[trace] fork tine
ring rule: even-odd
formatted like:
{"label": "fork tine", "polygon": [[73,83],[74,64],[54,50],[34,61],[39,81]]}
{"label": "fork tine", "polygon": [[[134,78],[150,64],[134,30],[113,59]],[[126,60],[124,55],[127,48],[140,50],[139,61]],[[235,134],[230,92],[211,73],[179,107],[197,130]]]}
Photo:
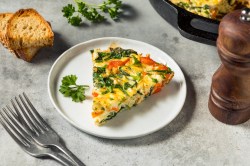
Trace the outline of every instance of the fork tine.
{"label": "fork tine", "polygon": [[12,132],[7,126],[2,119],[3,118],[0,118],[0,122],[4,128],[14,140],[17,144],[21,146],[25,146],[24,143],[19,140]]}
{"label": "fork tine", "polygon": [[[10,105],[6,105],[7,108],[15,118],[19,120],[19,116],[21,118],[23,117],[17,115],[20,113],[16,114],[9,106]],[[12,100],[11,99],[11,101],[12,101]],[[3,107],[3,109],[4,109],[4,108]]]}
{"label": "fork tine", "polygon": [[[5,129],[17,143],[18,144],[23,147],[24,146],[28,146],[30,145],[28,140],[23,137],[15,128],[9,121],[1,111],[0,110],[1,123]],[[8,125],[5,124],[7,123]]]}
{"label": "fork tine", "polygon": [[40,122],[38,122],[37,118],[34,116],[32,112],[29,108],[21,95],[19,95],[19,97],[22,103],[26,109],[27,114],[28,113],[32,120],[35,120],[33,121],[34,123],[33,124],[43,132],[45,131],[43,130],[47,129],[41,125]]}
{"label": "fork tine", "polygon": [[[23,125],[24,125],[25,128],[28,133],[30,134],[32,134],[30,133],[34,131],[30,130],[30,128],[25,121],[19,111],[15,111],[18,112],[18,116],[7,104],[6,108],[7,106],[8,111],[5,111],[5,113],[8,112],[6,113],[10,112],[13,117],[20,123]],[[13,101],[12,99],[11,102],[13,102],[12,104],[16,105],[15,104]],[[16,106],[14,106],[15,108],[13,109],[17,110]]]}
{"label": "fork tine", "polygon": [[[13,106],[15,111],[17,114],[17,116],[21,123],[24,122],[26,121],[24,120],[22,115],[21,114],[19,110],[18,112],[18,109],[14,101],[11,99],[12,106]],[[8,110],[10,107],[7,106]],[[26,122],[26,124],[27,124],[27,123]]]}
{"label": "fork tine", "polygon": [[[22,108],[23,107],[18,105],[20,104],[17,100],[16,103],[11,99],[11,102],[14,109],[17,114],[18,118],[22,124],[24,121],[26,125],[29,125],[25,122],[28,121],[22,116],[26,116],[25,113],[22,115],[21,112],[23,112],[23,109],[19,109],[22,111],[19,111],[18,107],[16,105],[17,102],[18,106]],[[9,107],[6,107],[10,110],[9,111],[13,110]],[[31,127],[28,126],[29,129],[33,131]]]}
{"label": "fork tine", "polygon": [[[18,132],[15,128],[16,126],[11,125],[11,124],[8,119],[9,118],[10,118],[10,115],[8,114],[7,110],[3,108],[3,113],[0,109],[0,122],[4,128],[14,140],[24,151],[32,156],[37,157],[49,156],[53,158],[61,163],[66,166],[71,165],[76,165],[70,160],[60,155],[49,148],[40,147],[39,145],[35,144],[34,143],[31,139],[30,142],[24,139],[23,138]],[[16,119],[17,123],[21,123]],[[4,117],[7,115],[8,117],[8,118]],[[12,117],[13,115],[11,117],[13,118],[17,118],[16,117]]]}
{"label": "fork tine", "polygon": [[23,91],[23,95],[30,107],[32,111],[35,115],[37,118],[37,119],[40,123],[42,125],[46,128],[50,128],[49,127],[48,125],[45,121],[40,115],[37,111],[36,109],[31,102],[25,93]]}
{"label": "fork tine", "polygon": [[[38,136],[39,132],[37,128],[30,119],[26,112],[17,98],[16,96],[15,99],[15,100],[21,111],[24,116],[23,119],[25,119],[27,124],[28,124],[30,130],[34,131],[35,133],[36,134],[37,134]],[[16,112],[20,111],[18,109],[17,108]]]}
{"label": "fork tine", "polygon": [[14,112],[9,108],[7,109],[10,111],[8,111],[4,108],[3,107],[3,112],[8,116],[9,120],[13,123],[15,127],[17,127],[21,134],[25,137],[31,139],[30,135],[32,134],[30,133],[31,131],[26,129],[26,127],[22,126],[21,122],[17,119],[18,118],[14,116],[15,114],[13,115]]}

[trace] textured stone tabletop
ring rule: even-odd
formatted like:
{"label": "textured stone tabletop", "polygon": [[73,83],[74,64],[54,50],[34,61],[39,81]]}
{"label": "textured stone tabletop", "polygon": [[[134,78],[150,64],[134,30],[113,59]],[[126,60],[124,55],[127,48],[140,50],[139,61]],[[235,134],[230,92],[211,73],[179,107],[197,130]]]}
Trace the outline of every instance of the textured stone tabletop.
{"label": "textured stone tabletop", "polygon": [[[0,0],[0,12],[14,12],[21,8],[34,8],[50,22],[53,28],[55,35],[54,48],[45,48],[41,50],[32,63],[28,63],[16,58],[4,47],[0,46],[0,105],[1,107],[10,102],[10,98],[24,91],[30,95],[34,104],[44,118],[59,134],[63,139],[68,148],[88,166],[112,166],[131,165],[135,166],[182,165],[218,165],[245,166],[250,165],[250,121],[240,125],[234,126],[226,125],[215,120],[211,115],[207,107],[212,75],[219,66],[220,62],[217,54],[216,47],[203,44],[191,41],[181,36],[178,31],[171,26],[160,17],[147,0],[124,0],[126,11],[119,22],[114,22],[110,20],[106,23],[96,24],[87,23],[79,27],[70,26],[62,15],[62,7],[74,1],[66,0],[35,1],[33,0]],[[79,43],[95,38],[104,37],[112,36],[128,38],[143,41],[159,48],[168,54],[177,62],[184,72],[187,83],[187,97],[183,108],[180,113],[171,123],[155,133],[140,138],[128,140],[114,140],[99,138],[87,134],[75,128],[62,118],[53,106],[49,98],[47,90],[47,79],[50,68],[54,62],[65,50]],[[2,127],[0,125],[0,166],[55,166],[60,164],[53,160],[49,159],[37,159],[23,152]]]}

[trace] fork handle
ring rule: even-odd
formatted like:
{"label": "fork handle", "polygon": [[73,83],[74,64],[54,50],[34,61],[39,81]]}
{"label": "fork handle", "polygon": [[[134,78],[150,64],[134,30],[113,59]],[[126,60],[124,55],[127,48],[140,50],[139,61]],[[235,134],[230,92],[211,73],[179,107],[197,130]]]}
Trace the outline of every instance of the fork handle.
{"label": "fork handle", "polygon": [[47,154],[54,159],[59,162],[63,165],[66,166],[71,166],[76,164],[72,163],[73,162],[69,160],[55,152],[51,151],[51,152]]}
{"label": "fork handle", "polygon": [[58,148],[60,150],[66,155],[73,161],[78,165],[76,166],[87,166],[79,160],[72,152],[63,145],[59,143],[58,144],[54,144],[54,146]]}

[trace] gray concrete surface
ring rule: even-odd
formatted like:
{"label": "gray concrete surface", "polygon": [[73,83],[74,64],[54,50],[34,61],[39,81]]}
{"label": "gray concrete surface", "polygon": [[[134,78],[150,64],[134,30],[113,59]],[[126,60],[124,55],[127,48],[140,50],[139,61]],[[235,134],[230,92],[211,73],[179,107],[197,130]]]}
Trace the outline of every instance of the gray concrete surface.
{"label": "gray concrete surface", "polygon": [[[129,165],[133,166],[184,165],[218,165],[245,166],[250,165],[250,121],[240,125],[235,126],[231,126],[223,124],[214,119],[209,112],[207,105],[211,81],[211,77],[220,64],[217,54],[216,47],[206,45],[194,42],[184,38],[172,27],[159,16],[147,0],[123,0],[127,6],[125,16],[118,22],[109,21],[108,23],[96,24],[87,23],[80,27],[76,27],[70,26],[62,15],[61,11],[62,7],[73,1],[67,0],[40,1],[28,0],[0,0],[0,12],[13,12],[21,8],[26,8],[31,7],[37,9],[51,24],[55,33],[55,40],[54,47],[41,50],[32,63],[27,63],[14,57],[8,50],[0,45],[0,106],[3,107],[14,96],[24,91],[28,93],[41,114],[46,120],[61,136],[69,149],[81,159],[86,164],[92,166],[106,166]],[[114,36],[134,39],[146,42],[155,46],[161,49],[170,55],[180,66],[185,74],[188,92],[185,104],[180,114],[168,125],[159,131],[144,137],[128,140],[114,140],[98,138],[87,134],[76,129],[63,119],[57,112],[48,98],[47,87],[47,79],[49,70],[56,59],[67,49],[76,44],[95,38],[103,37],[106,36]],[[49,159],[40,159],[34,158],[23,152],[0,125],[0,166],[55,166],[61,164]]]}

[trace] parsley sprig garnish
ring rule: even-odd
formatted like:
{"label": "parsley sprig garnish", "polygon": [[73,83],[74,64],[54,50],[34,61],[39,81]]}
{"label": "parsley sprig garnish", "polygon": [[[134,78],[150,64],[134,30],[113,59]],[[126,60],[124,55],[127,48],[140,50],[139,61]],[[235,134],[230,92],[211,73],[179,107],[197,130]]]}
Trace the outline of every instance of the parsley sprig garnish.
{"label": "parsley sprig garnish", "polygon": [[[104,1],[100,4],[89,4],[82,0],[74,0],[75,4],[76,4],[77,8],[71,4],[67,4],[69,5],[63,7],[62,12],[63,12],[63,16],[67,18],[68,19],[68,23],[72,24],[70,25],[78,26],[83,22],[82,17],[84,17],[88,20],[92,22],[101,22],[107,19],[105,17],[103,14],[104,13],[108,13],[110,17],[114,20],[118,19],[121,11],[122,1],[120,0],[108,0]],[[99,13],[103,12],[102,13],[102,14]]]}
{"label": "parsley sprig garnish", "polygon": [[59,91],[66,97],[71,97],[73,102],[81,102],[86,99],[85,93],[85,89],[89,88],[89,86],[87,85],[78,85],[76,84],[77,76],[75,75],[69,75],[64,77],[63,76],[62,82],[61,80],[62,84],[60,87]]}

